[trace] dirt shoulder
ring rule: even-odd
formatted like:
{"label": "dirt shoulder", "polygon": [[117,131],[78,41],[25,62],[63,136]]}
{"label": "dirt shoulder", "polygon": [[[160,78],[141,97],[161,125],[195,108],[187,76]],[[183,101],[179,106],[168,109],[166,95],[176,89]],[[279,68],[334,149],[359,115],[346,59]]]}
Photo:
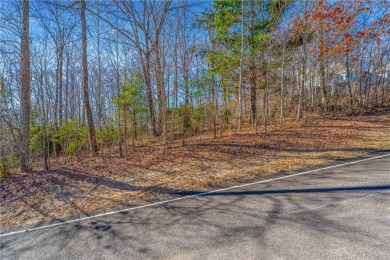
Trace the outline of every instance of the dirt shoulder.
{"label": "dirt shoulder", "polygon": [[159,197],[205,190],[209,187],[237,180],[252,179],[260,176],[295,170],[327,163],[337,159],[354,157],[377,150],[390,149],[390,112],[382,114],[350,118],[328,119],[314,119],[301,123],[289,123],[278,126],[270,126],[269,133],[265,138],[249,130],[239,134],[225,133],[222,138],[214,139],[208,136],[198,137],[183,147],[178,144],[165,151],[160,148],[147,147],[137,148],[134,154],[127,158],[111,157],[85,158],[79,162],[71,161],[64,165],[59,162],[49,171],[37,170],[30,174],[20,174],[0,181],[0,221],[2,228],[10,228],[20,225],[34,225],[42,222],[84,216],[109,209],[122,208]]}

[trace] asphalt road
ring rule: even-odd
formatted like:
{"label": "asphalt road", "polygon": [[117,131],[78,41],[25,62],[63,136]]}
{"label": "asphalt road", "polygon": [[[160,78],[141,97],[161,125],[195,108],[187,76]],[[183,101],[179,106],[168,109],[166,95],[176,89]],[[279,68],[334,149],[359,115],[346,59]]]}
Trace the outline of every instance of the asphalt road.
{"label": "asphalt road", "polygon": [[390,156],[379,158],[275,180],[157,205],[54,227],[0,237],[0,259],[180,259],[390,259]]}

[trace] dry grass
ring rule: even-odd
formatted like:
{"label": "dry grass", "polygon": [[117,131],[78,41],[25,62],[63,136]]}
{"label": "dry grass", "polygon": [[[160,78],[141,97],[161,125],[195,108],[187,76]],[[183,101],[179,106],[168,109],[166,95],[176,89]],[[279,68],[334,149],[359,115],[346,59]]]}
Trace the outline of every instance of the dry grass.
{"label": "dry grass", "polygon": [[79,162],[73,161],[63,165],[59,163],[50,171],[38,170],[30,174],[19,175],[3,180],[0,184],[0,221],[4,227],[25,224],[34,224],[38,222],[79,216],[114,208],[121,208],[158,197],[204,190],[213,185],[219,185],[239,179],[252,179],[258,176],[286,171],[296,170],[310,166],[327,163],[335,159],[353,157],[378,149],[390,149],[390,113],[352,118],[328,119],[317,118],[301,123],[290,123],[278,126],[270,126],[269,134],[264,138],[248,129],[240,134],[225,133],[224,137],[216,139],[206,136],[193,138],[184,148],[178,142],[165,151],[158,147],[139,147],[130,158],[120,158],[116,155],[111,158],[86,158]]}

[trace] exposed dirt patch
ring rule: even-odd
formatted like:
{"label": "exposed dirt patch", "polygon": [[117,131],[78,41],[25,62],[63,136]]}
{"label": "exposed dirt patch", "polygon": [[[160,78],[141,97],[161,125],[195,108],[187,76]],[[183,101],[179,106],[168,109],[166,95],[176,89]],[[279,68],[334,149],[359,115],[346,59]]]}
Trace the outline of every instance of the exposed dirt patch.
{"label": "exposed dirt patch", "polygon": [[249,130],[239,134],[225,133],[224,137],[216,139],[206,136],[194,138],[184,148],[177,142],[164,152],[161,147],[147,147],[137,148],[134,154],[127,158],[120,158],[116,155],[111,158],[86,158],[79,162],[71,161],[64,165],[59,162],[53,165],[53,170],[47,171],[39,170],[39,165],[35,166],[36,171],[30,174],[20,174],[0,181],[0,222],[3,228],[23,224],[35,224],[41,221],[81,216],[96,212],[137,204],[146,199],[150,200],[157,196],[176,194],[189,194],[193,192],[202,191],[213,185],[218,185],[238,179],[250,179],[260,175],[273,174],[284,171],[289,171],[329,162],[335,159],[353,157],[378,149],[390,149],[390,113],[380,114],[361,117],[332,119],[314,119],[301,123],[289,123],[278,126],[270,126],[268,135],[264,137]]}

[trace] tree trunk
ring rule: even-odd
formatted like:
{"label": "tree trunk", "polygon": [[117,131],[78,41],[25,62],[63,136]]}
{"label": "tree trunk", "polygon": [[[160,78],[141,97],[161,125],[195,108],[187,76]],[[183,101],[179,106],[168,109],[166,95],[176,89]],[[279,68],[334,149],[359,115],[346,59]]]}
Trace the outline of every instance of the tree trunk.
{"label": "tree trunk", "polygon": [[58,69],[58,76],[57,74],[58,80],[58,104],[58,116],[59,126],[61,126],[63,122],[63,86],[62,82],[63,72],[63,46],[61,46],[58,55],[58,66],[57,71]]}
{"label": "tree trunk", "polygon": [[[257,55],[251,51],[250,52],[249,66],[250,80],[250,95],[251,117],[251,121],[252,127],[253,129],[257,128],[257,104],[256,83],[256,71],[255,64],[254,55]],[[250,19],[249,24],[250,38],[249,42],[253,43],[254,39],[253,22],[254,24],[254,1],[250,1]]]}
{"label": "tree trunk", "polygon": [[323,27],[322,22],[320,22],[320,26],[319,31],[320,29],[319,49],[319,75],[320,85],[322,97],[322,102],[323,110],[324,114],[327,114],[327,108],[328,104],[327,91],[325,80],[325,71],[324,58],[325,60],[324,53],[325,48],[324,44]]}
{"label": "tree trunk", "polygon": [[[299,85],[299,97],[298,110],[297,117],[298,121],[302,120],[303,119],[304,109],[304,93],[306,82],[306,65],[307,51],[306,47],[307,37],[307,22],[305,18],[304,20],[304,27],[303,42],[302,47],[301,62],[302,66],[301,71],[301,82]],[[307,2],[305,2],[305,11]],[[320,57],[320,65],[321,63],[322,57],[321,59]],[[298,75],[299,73],[299,67],[298,69]]]}
{"label": "tree trunk", "polygon": [[23,0],[23,6],[21,45],[21,101],[20,105],[21,117],[21,139],[20,154],[21,166],[23,171],[28,172],[31,170],[29,162],[30,136],[30,95],[30,48],[29,44],[30,40],[29,35],[29,0]]}
{"label": "tree trunk", "polygon": [[183,61],[183,77],[185,89],[185,102],[183,110],[183,116],[182,135],[182,145],[184,146],[186,142],[185,142],[187,130],[188,129],[190,125],[189,120],[190,122],[189,108],[190,110],[189,103],[189,95],[188,76],[187,69],[186,58],[184,58]]}
{"label": "tree trunk", "polygon": [[264,76],[264,77],[266,81],[266,87],[264,95],[264,138],[267,134],[269,117],[269,106],[270,90],[268,77],[268,73],[266,72]]}
{"label": "tree trunk", "polygon": [[119,48],[118,44],[119,44],[118,20],[117,21],[116,40],[115,44],[116,62],[115,78],[116,80],[117,100],[117,110],[118,108],[117,114],[118,118],[117,125],[118,141],[119,151],[119,157],[123,157],[122,141],[121,122],[121,112],[120,95],[121,91],[120,88],[120,84],[119,65]]}
{"label": "tree trunk", "polygon": [[85,15],[86,8],[86,4],[85,0],[81,0],[81,17],[82,39],[82,53],[83,75],[83,85],[84,103],[88,126],[90,143],[93,155],[97,155],[98,150],[95,133],[93,118],[89,97],[88,80],[88,72],[87,49],[87,37],[86,14]]}
{"label": "tree trunk", "polygon": [[217,137],[217,107],[216,90],[216,86],[215,82],[214,77],[213,77],[211,89],[212,89],[212,93],[213,115],[213,136],[215,140]]}
{"label": "tree trunk", "polygon": [[350,78],[350,68],[349,59],[349,55],[347,52],[346,57],[346,75],[347,83],[349,94],[350,105],[353,110],[353,96],[351,83]]}
{"label": "tree trunk", "polygon": [[242,111],[243,107],[242,103],[244,102],[242,101],[243,95],[243,88],[242,83],[243,85],[242,79],[243,67],[243,63],[244,43],[244,0],[241,0],[241,43],[240,62],[240,72],[239,79],[238,108],[238,114],[237,131],[241,131],[242,115]]}
{"label": "tree trunk", "polygon": [[280,123],[284,123],[285,115],[285,45],[283,45],[282,62],[282,71],[281,82],[280,101]]}
{"label": "tree trunk", "polygon": [[152,136],[154,137],[158,136],[158,133],[156,127],[156,120],[154,108],[153,93],[150,71],[150,53],[148,50],[145,56],[145,65],[143,65],[143,73],[145,78],[145,82],[147,90],[147,95],[149,110],[151,129],[152,127]]}

